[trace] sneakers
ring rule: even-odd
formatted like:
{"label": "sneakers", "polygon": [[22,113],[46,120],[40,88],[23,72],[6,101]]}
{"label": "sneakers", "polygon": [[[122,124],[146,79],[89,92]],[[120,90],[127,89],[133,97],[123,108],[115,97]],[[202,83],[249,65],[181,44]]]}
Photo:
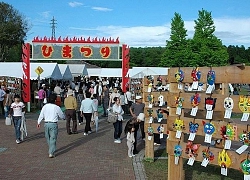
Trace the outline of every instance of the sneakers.
{"label": "sneakers", "polygon": [[91,134],[92,132],[93,131],[88,131],[88,134]]}
{"label": "sneakers", "polygon": [[117,139],[113,141],[115,142],[113,143],[121,143],[121,140]]}
{"label": "sneakers", "polygon": [[18,144],[20,144],[20,140],[17,139],[16,142]]}
{"label": "sneakers", "polygon": [[81,123],[78,124],[81,125]]}
{"label": "sneakers", "polygon": [[88,135],[85,131],[84,134],[84,136],[87,136]]}
{"label": "sneakers", "polygon": [[49,158],[54,158],[55,156],[56,155],[49,154]]}
{"label": "sneakers", "polygon": [[157,145],[158,146],[162,144],[154,143],[154,145]]}
{"label": "sneakers", "polygon": [[133,155],[132,153],[132,157],[135,157],[134,153]]}
{"label": "sneakers", "polygon": [[134,156],[130,155],[131,156],[127,156],[131,158]]}

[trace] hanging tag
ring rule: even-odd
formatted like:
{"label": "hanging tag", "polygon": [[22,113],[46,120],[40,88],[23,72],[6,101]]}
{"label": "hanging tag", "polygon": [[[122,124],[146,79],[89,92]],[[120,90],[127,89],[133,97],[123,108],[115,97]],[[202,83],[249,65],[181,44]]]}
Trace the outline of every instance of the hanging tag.
{"label": "hanging tag", "polygon": [[150,140],[152,140],[152,136],[148,136],[148,140],[152,141]]}
{"label": "hanging tag", "polygon": [[192,84],[192,90],[197,90],[198,88],[198,81],[194,81]]}
{"label": "hanging tag", "polygon": [[163,118],[158,118],[158,122],[161,122]]}
{"label": "hanging tag", "polygon": [[191,111],[191,115],[190,113],[191,116],[196,116],[198,110],[198,106],[194,107],[193,107]]}
{"label": "hanging tag", "polygon": [[208,85],[206,92],[206,94],[211,94],[214,89],[215,89],[214,84],[212,85]]}
{"label": "hanging tag", "polygon": [[149,121],[150,124],[153,123],[153,117],[151,117],[150,116]]}
{"label": "hanging tag", "polygon": [[159,106],[163,106],[163,101],[159,101]]}
{"label": "hanging tag", "polygon": [[187,164],[191,166],[193,166],[195,159],[194,157],[190,157],[188,160]]}
{"label": "hanging tag", "polygon": [[177,156],[175,156],[175,165],[178,165],[179,159],[179,157]]}
{"label": "hanging tag", "polygon": [[201,166],[206,167],[208,165],[209,161],[207,158],[204,158],[201,164]]}
{"label": "hanging tag", "polygon": [[227,168],[221,167],[221,173],[222,175],[227,176]]}
{"label": "hanging tag", "polygon": [[209,143],[211,143],[212,137],[212,135],[207,134],[206,133],[204,142]]}
{"label": "hanging tag", "polygon": [[182,131],[177,130],[176,132],[176,136],[175,137],[179,139],[181,138]]}
{"label": "hanging tag", "polygon": [[162,133],[160,133],[160,139],[162,139],[164,134]]}
{"label": "hanging tag", "polygon": [[248,147],[247,145],[242,145],[241,147],[236,150],[236,151],[238,154],[242,154]]}
{"label": "hanging tag", "polygon": [[212,119],[213,114],[213,110],[208,110],[210,111],[207,111],[206,115],[206,119]]}
{"label": "hanging tag", "polygon": [[241,119],[241,121],[247,121],[249,117],[249,113],[243,113],[243,115]]}
{"label": "hanging tag", "polygon": [[244,180],[250,180],[250,175],[248,175],[244,174]]}
{"label": "hanging tag", "polygon": [[224,116],[224,118],[228,119],[232,118],[231,117],[232,110],[226,110]]}
{"label": "hanging tag", "polygon": [[196,134],[197,133],[190,133],[189,136],[188,140],[190,141],[194,141]]}
{"label": "hanging tag", "polygon": [[176,108],[176,113],[177,115],[181,115],[181,108],[179,107]]}
{"label": "hanging tag", "polygon": [[152,88],[149,84],[148,91],[146,92],[151,92]]}
{"label": "hanging tag", "polygon": [[151,108],[153,107],[153,104],[151,103],[150,102],[148,107]]}
{"label": "hanging tag", "polygon": [[226,139],[225,142],[224,149],[230,149],[231,147],[231,140]]}
{"label": "hanging tag", "polygon": [[183,89],[183,84],[179,83],[178,84],[178,89],[181,90]]}

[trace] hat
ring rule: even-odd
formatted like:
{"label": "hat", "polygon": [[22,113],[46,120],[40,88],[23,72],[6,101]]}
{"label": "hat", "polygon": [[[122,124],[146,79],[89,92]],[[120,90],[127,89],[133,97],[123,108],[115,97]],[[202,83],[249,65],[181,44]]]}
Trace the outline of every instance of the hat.
{"label": "hat", "polygon": [[73,90],[69,89],[67,93],[68,97],[70,95],[73,95]]}
{"label": "hat", "polygon": [[138,119],[142,121],[144,121],[145,116],[144,113],[140,113],[137,118]]}
{"label": "hat", "polygon": [[42,87],[47,86],[44,84],[42,84]]}
{"label": "hat", "polygon": [[140,96],[136,96],[136,100],[142,99],[142,97]]}

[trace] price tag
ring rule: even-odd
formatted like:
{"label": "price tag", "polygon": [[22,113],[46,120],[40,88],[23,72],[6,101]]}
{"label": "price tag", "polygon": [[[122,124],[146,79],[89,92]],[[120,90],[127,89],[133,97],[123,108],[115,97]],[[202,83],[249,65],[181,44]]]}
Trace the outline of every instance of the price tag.
{"label": "price tag", "polygon": [[160,134],[160,139],[163,139],[163,135],[165,134],[161,133]]}
{"label": "price tag", "polygon": [[206,92],[206,94],[211,94],[212,92],[215,88],[214,84],[212,85],[208,85]]}
{"label": "price tag", "polygon": [[241,147],[236,150],[236,151],[238,154],[242,154],[248,147],[247,145],[242,145]]}
{"label": "price tag", "polygon": [[190,141],[194,141],[196,134],[197,133],[190,133],[189,136],[188,140]]}
{"label": "price tag", "polygon": [[175,138],[176,137],[178,139],[182,138],[181,137],[182,131],[177,130]]}
{"label": "price tag", "polygon": [[163,118],[158,118],[158,122],[161,122]]}
{"label": "price tag", "polygon": [[244,180],[250,180],[250,175],[248,175],[244,174]]}
{"label": "price tag", "polygon": [[176,108],[176,113],[177,115],[181,115],[181,108],[179,107]]}
{"label": "price tag", "polygon": [[192,84],[192,90],[198,90],[198,81],[194,81]]}
{"label": "price tag", "polygon": [[249,113],[243,113],[243,115],[241,119],[241,121],[247,121],[249,117]]}
{"label": "price tag", "polygon": [[198,106],[194,107],[193,107],[191,111],[191,115],[190,113],[191,116],[196,116],[198,110]]}
{"label": "price tag", "polygon": [[151,92],[152,91],[152,87],[148,87],[148,92]]}
{"label": "price tag", "polygon": [[148,107],[151,108],[153,107],[153,104],[151,103],[150,102]]}
{"label": "price tag", "polygon": [[177,156],[175,156],[175,165],[178,165],[179,159],[179,157]]}
{"label": "price tag", "polygon": [[228,119],[232,118],[231,117],[232,110],[226,110],[224,116],[224,118]]}
{"label": "price tag", "polygon": [[148,140],[152,141],[150,140],[152,140],[152,136],[148,136]]}
{"label": "price tag", "polygon": [[213,110],[208,110],[210,111],[207,111],[206,115],[206,119],[212,119],[213,114]]}
{"label": "price tag", "polygon": [[212,135],[207,134],[206,133],[204,142],[207,143],[211,143],[212,137]]}
{"label": "price tag", "polygon": [[151,117],[150,116],[149,121],[150,124],[153,123],[153,117]]}
{"label": "price tag", "polygon": [[195,159],[194,157],[190,157],[188,160],[187,164],[191,166],[193,166]]}
{"label": "price tag", "polygon": [[209,161],[207,158],[204,158],[201,164],[201,166],[206,167],[208,165]]}
{"label": "price tag", "polygon": [[221,174],[225,176],[227,176],[227,168],[223,168],[222,166],[221,170]]}
{"label": "price tag", "polygon": [[231,147],[231,140],[225,140],[224,150],[225,149],[230,149]]}
{"label": "price tag", "polygon": [[178,85],[178,89],[181,90],[183,89],[183,84],[179,83]]}

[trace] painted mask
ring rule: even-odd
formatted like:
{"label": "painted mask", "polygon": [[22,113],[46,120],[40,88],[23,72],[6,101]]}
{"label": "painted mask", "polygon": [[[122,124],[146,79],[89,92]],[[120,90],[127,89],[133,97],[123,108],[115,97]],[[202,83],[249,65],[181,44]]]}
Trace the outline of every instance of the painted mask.
{"label": "painted mask", "polygon": [[243,133],[240,133],[239,137],[239,141],[243,143],[244,145],[248,145],[249,147],[250,143],[250,133],[246,131],[243,131]]}
{"label": "painted mask", "polygon": [[182,153],[182,149],[180,145],[176,145],[174,149],[174,154],[176,157],[180,157]]}
{"label": "painted mask", "polygon": [[244,113],[250,113],[250,97],[242,95],[240,95],[239,98],[240,98],[239,103],[239,109]]}
{"label": "painted mask", "polygon": [[215,81],[215,71],[211,70],[209,70],[207,76],[207,82],[209,85],[213,85]]}
{"label": "painted mask", "polygon": [[194,107],[198,106],[201,100],[200,96],[197,92],[195,95],[191,96],[191,103],[193,107]]}
{"label": "painted mask", "polygon": [[175,78],[177,82],[177,83],[181,83],[184,79],[184,72],[183,71],[179,69],[179,71],[178,69],[176,73],[175,74]]}
{"label": "painted mask", "polygon": [[165,126],[162,125],[158,126],[157,130],[159,133],[163,133],[164,131],[164,127]]}
{"label": "painted mask", "polygon": [[250,160],[249,159],[245,159],[243,160],[242,160],[240,165],[240,169],[244,174],[249,175],[250,173]]}
{"label": "painted mask", "polygon": [[234,106],[234,103],[232,98],[228,97],[227,96],[224,100],[224,108],[227,110],[232,110]]}
{"label": "painted mask", "polygon": [[222,151],[223,152],[219,152],[218,161],[219,166],[224,168],[228,168],[231,164],[231,160],[226,151],[225,150],[224,148]]}
{"label": "painted mask", "polygon": [[152,117],[153,110],[151,109],[147,109],[147,111],[150,117],[151,115]]}
{"label": "painted mask", "polygon": [[193,144],[193,142],[189,141],[186,146],[185,153],[189,155],[189,157],[197,157],[198,155],[198,150],[200,146],[200,144]]}
{"label": "painted mask", "polygon": [[194,67],[191,73],[191,77],[193,81],[200,81],[201,76],[201,72],[200,72],[198,67],[195,68]]}
{"label": "painted mask", "polygon": [[189,132],[192,133],[196,133],[198,130],[199,124],[197,123],[190,122],[189,125]]}
{"label": "painted mask", "polygon": [[173,123],[173,128],[179,131],[183,130],[184,129],[185,129],[184,121],[179,119],[176,119],[174,125]]}
{"label": "painted mask", "polygon": [[233,127],[229,124],[225,125],[227,126],[222,126],[220,132],[221,130],[221,135],[223,139],[233,140],[234,136],[235,138],[235,133]]}
{"label": "painted mask", "polygon": [[204,128],[204,133],[209,135],[213,135],[211,134],[215,133],[215,128],[214,124],[210,122],[211,123],[205,123],[203,120]]}
{"label": "painted mask", "polygon": [[205,98],[205,109],[208,110],[213,110],[215,107],[215,105],[217,98],[212,98],[208,97],[210,98]]}
{"label": "painted mask", "polygon": [[214,160],[214,154],[210,151],[209,147],[208,149],[204,149],[202,152],[203,159],[204,158],[205,158],[209,160],[210,161]]}
{"label": "painted mask", "polygon": [[149,136],[153,136],[154,131],[152,127],[148,127],[148,134]]}
{"label": "painted mask", "polygon": [[184,100],[184,98],[180,97],[175,97],[176,102],[175,100],[176,107],[182,108],[183,104],[182,104]]}

